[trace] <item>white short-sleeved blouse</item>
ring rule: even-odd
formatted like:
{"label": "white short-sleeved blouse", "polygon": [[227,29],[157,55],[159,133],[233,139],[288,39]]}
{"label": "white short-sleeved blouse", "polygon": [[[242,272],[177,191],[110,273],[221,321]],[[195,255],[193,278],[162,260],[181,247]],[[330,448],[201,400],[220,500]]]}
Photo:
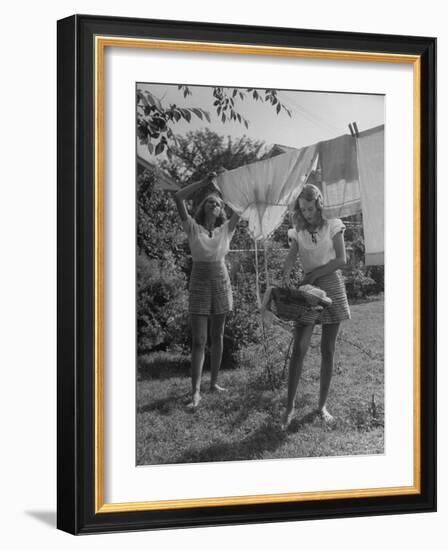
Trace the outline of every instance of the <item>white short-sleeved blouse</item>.
{"label": "white short-sleeved blouse", "polygon": [[211,238],[208,231],[189,216],[182,222],[182,226],[188,237],[191,252],[193,261],[200,262],[213,262],[222,261],[228,252],[230,247],[230,242],[233,235],[234,231],[229,231],[229,221],[227,221],[219,227],[214,227]]}
{"label": "white short-sleeved blouse", "polygon": [[326,264],[331,260],[336,258],[336,253],[333,242],[333,238],[336,234],[345,230],[345,226],[340,219],[334,219],[326,220],[321,228],[312,234],[307,230],[303,230],[297,231],[295,228],[288,231],[288,237],[298,242],[298,251],[301,263],[305,273],[309,273],[315,269]]}

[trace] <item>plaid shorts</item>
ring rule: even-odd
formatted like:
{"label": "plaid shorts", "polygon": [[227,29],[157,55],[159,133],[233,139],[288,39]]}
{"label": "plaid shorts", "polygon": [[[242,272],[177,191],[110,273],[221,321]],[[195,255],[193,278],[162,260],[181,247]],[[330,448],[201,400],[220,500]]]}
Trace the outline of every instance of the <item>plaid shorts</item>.
{"label": "plaid shorts", "polygon": [[299,325],[314,324],[315,321],[318,324],[334,324],[351,318],[343,277],[341,272],[338,270],[330,274],[321,277],[314,282],[313,285],[320,288],[325,291],[328,297],[332,299],[332,304],[323,310],[322,314],[316,320],[307,319],[306,315],[296,322]]}
{"label": "plaid shorts", "polygon": [[227,313],[231,311],[233,307],[233,301],[231,283],[225,263],[223,262],[194,262],[190,278],[189,289],[189,310],[190,314],[203,315],[207,316]]}

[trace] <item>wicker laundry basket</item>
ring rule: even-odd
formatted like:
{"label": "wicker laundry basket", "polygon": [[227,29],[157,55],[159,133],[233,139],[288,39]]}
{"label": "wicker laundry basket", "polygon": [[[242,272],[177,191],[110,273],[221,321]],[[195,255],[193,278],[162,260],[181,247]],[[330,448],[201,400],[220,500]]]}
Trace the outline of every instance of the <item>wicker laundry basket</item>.
{"label": "wicker laundry basket", "polygon": [[306,318],[307,323],[316,322],[324,309],[332,303],[331,299],[325,295],[321,296],[317,296],[311,292],[298,289],[294,289],[278,287],[272,287],[269,302],[266,308],[280,319],[286,321],[299,321]]}

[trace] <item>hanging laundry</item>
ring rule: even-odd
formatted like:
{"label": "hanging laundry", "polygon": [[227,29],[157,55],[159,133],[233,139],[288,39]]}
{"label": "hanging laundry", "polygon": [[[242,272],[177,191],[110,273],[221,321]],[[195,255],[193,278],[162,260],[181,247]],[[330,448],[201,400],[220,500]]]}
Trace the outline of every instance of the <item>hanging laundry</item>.
{"label": "hanging laundry", "polygon": [[316,144],[301,149],[282,154],[266,160],[260,161],[229,171],[218,174],[217,183],[221,190],[225,201],[235,211],[241,214],[242,218],[247,220],[249,232],[254,239],[268,238],[281,223],[288,207],[300,193],[316,154]]}
{"label": "hanging laundry", "polygon": [[357,143],[360,189],[363,217],[366,265],[384,265],[384,124],[360,133],[357,139]]}
{"label": "hanging laundry", "polygon": [[322,176],[321,185],[317,184],[321,189],[323,196],[325,208],[325,215],[329,218],[350,216],[360,212],[361,208],[356,146],[354,137],[350,135],[343,135],[337,138],[318,143],[319,164]]}
{"label": "hanging laundry", "polygon": [[[345,135],[297,150],[288,150],[263,161],[256,162],[218,175],[218,184],[223,194],[224,200],[248,222],[251,235],[254,239],[268,238],[281,223],[288,208],[299,194],[310,172],[316,168],[316,158],[321,171],[322,182],[316,184],[321,188],[324,199],[324,211],[327,218],[344,217],[362,212],[364,225],[366,260],[366,265],[380,265],[384,263],[384,125],[360,133],[357,139],[349,135]],[[280,150],[287,150],[282,146],[278,146]]]}

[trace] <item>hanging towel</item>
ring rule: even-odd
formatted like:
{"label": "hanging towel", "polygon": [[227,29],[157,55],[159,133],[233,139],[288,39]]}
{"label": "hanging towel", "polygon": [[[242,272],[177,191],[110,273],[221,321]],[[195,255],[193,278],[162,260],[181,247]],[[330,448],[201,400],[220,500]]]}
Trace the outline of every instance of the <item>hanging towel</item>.
{"label": "hanging towel", "polygon": [[225,201],[230,207],[248,221],[248,229],[254,239],[268,238],[281,223],[289,205],[293,202],[300,192],[316,154],[316,144],[301,149],[282,154],[266,160],[260,161],[229,171],[219,174],[217,183],[221,190]]}
{"label": "hanging towel", "polygon": [[384,265],[384,125],[360,133],[357,141],[359,176],[364,228],[366,265]]}
{"label": "hanging towel", "polygon": [[318,143],[319,164],[322,172],[322,180],[321,189],[324,201],[324,211],[327,218],[339,218],[356,214],[361,211],[360,193],[358,179],[357,154],[355,140],[351,135],[343,135],[337,138]]}

